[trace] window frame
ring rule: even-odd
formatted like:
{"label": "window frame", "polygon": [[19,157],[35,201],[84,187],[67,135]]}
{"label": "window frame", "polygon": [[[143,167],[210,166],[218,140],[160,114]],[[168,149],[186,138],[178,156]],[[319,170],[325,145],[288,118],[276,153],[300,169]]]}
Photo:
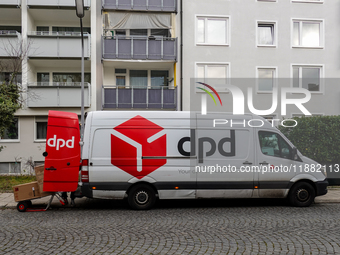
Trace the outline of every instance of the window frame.
{"label": "window frame", "polygon": [[291,0],[292,3],[308,3],[319,4],[323,4],[324,2],[324,0],[314,1],[316,0]]}
{"label": "window frame", "polygon": [[[204,73],[206,74],[207,69],[205,68],[208,66],[225,66],[226,68],[226,80],[227,84],[230,83],[230,78],[231,80],[230,73],[230,62],[195,62],[195,75],[196,79],[204,79],[204,83],[205,81],[205,79],[212,79],[210,78],[205,78],[207,77],[201,78],[199,78],[198,75],[198,66],[203,65],[204,67]],[[224,90],[218,87],[213,87],[215,88],[217,92],[225,93],[229,93],[229,91],[228,90]],[[205,92],[196,88],[195,87],[196,92],[201,93],[205,93]]]}
{"label": "window frame", "polygon": [[[34,119],[34,142],[37,143],[45,143],[46,141],[46,139],[38,139],[37,137],[37,133],[38,129],[37,124],[39,122],[41,123],[48,122],[48,117],[46,116],[35,116]],[[45,120],[47,121],[44,121]]]}
{"label": "window frame", "polygon": [[13,117],[18,119],[18,138],[16,139],[4,139],[0,137],[0,143],[19,143],[20,141],[20,117],[14,116],[16,117]]}
{"label": "window frame", "polygon": [[276,72],[274,72],[273,83],[273,88],[276,87],[278,87],[277,83],[278,73],[278,67],[276,66],[256,66],[256,93],[259,94],[270,94],[274,92],[272,91],[261,91],[259,88],[259,69],[272,69]]}
{"label": "window frame", "polygon": [[[256,20],[256,47],[262,47],[277,48],[278,46],[278,23],[277,21],[265,20]],[[268,45],[266,44],[259,44],[258,39],[259,41],[259,35],[258,31],[259,25],[272,25],[273,27],[273,44]]]}
{"label": "window frame", "polygon": [[[319,68],[320,70],[320,90],[318,91],[310,91],[310,93],[315,94],[324,94],[324,83],[323,79],[325,76],[324,71],[325,73],[325,65],[323,64],[291,64],[291,88],[294,88],[293,84],[294,80],[293,73],[294,73],[293,68],[295,67],[304,68],[302,67]],[[302,84],[301,82],[303,78],[302,77],[300,78],[299,76],[299,88],[302,88]],[[301,73],[300,69],[299,71],[299,75]]]}
{"label": "window frame", "polygon": [[[229,15],[195,15],[195,45],[198,46],[226,46],[230,47],[230,39],[231,33],[230,29],[231,19]],[[198,42],[198,20],[204,18],[205,22],[207,19],[224,20],[226,21],[226,42],[222,44],[208,43],[207,42],[200,43],[202,42]],[[206,29],[206,23],[204,23],[205,38],[205,42],[206,40],[207,36]]]}
{"label": "window frame", "polygon": [[[292,18],[291,21],[291,48],[298,48],[317,49],[324,49],[325,45],[325,32],[324,34],[325,28],[325,20],[323,19],[314,19],[296,18]],[[320,46],[305,46],[301,45],[302,33],[301,34],[302,30],[301,30],[303,22],[317,23],[321,24],[320,25],[319,45]],[[294,22],[299,22],[299,45],[294,45]]]}

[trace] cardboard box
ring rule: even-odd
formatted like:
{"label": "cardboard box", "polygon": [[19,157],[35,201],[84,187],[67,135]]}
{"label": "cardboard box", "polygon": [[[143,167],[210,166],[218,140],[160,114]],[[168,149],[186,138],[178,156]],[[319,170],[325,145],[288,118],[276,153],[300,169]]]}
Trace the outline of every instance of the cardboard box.
{"label": "cardboard box", "polygon": [[16,202],[38,198],[40,197],[40,193],[38,183],[36,182],[30,182],[32,183],[28,183],[19,185],[13,187],[14,194],[14,198]]}
{"label": "cardboard box", "polygon": [[40,165],[33,168],[35,169],[36,179],[38,183],[40,193],[43,193],[43,188],[44,172],[44,165]]}
{"label": "cardboard box", "polygon": [[47,192],[42,192],[42,194],[39,190],[39,186],[37,181],[35,182],[34,182],[18,185],[13,187],[14,195],[15,202],[23,201],[25,200],[29,200],[46,196],[52,195],[55,193]]}

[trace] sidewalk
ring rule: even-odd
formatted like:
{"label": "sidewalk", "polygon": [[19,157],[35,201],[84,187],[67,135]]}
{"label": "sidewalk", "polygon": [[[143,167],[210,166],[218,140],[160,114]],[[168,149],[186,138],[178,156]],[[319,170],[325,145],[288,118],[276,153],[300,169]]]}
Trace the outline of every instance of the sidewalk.
{"label": "sidewalk", "polygon": [[[331,187],[333,188],[328,188],[328,192],[326,195],[318,197],[315,199],[315,203],[319,204],[320,203],[340,203],[340,186],[339,188],[335,188]],[[17,204],[14,200],[14,198],[13,193],[0,193],[0,208],[16,208]],[[41,199],[32,200],[32,203],[36,205],[46,206],[47,205],[50,198],[50,196],[46,196],[48,197],[39,198]],[[76,201],[76,207],[81,207],[89,202],[90,202],[91,199],[85,198],[77,198]],[[54,198],[51,205],[53,207],[63,207],[60,203],[57,198]]]}

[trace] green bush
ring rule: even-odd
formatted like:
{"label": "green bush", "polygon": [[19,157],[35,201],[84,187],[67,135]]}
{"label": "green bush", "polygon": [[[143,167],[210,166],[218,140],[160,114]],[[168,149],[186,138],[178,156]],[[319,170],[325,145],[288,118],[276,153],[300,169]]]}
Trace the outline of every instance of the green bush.
{"label": "green bush", "polygon": [[[281,126],[279,128],[282,133],[293,143],[302,154],[320,163],[329,163],[340,162],[340,137],[339,133],[340,129],[340,116],[317,116],[313,117],[297,117],[293,118],[298,122],[298,126],[289,128]],[[294,125],[294,121],[286,121],[284,125]]]}

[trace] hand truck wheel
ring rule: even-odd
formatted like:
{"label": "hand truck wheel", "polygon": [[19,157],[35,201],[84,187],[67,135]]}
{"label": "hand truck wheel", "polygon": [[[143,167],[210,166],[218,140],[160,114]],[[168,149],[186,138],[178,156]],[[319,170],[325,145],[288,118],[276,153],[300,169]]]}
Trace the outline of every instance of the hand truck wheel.
{"label": "hand truck wheel", "polygon": [[18,203],[17,206],[17,210],[20,212],[25,212],[27,210],[28,206],[28,205],[27,201],[22,201]]}

